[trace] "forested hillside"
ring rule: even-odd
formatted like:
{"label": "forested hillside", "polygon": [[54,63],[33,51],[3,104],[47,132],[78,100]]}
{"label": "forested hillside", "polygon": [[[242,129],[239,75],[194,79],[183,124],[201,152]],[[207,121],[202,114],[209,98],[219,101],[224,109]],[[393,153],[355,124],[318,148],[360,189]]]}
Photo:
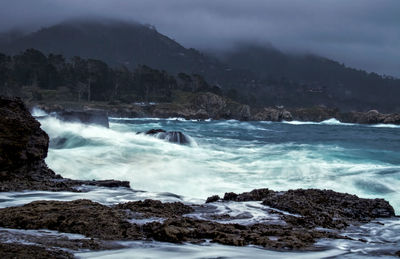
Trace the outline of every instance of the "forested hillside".
{"label": "forested hillside", "polygon": [[[290,54],[284,53],[270,46],[259,46],[248,44],[243,44],[229,51],[222,53],[204,54],[194,49],[185,48],[174,40],[158,32],[153,26],[114,21],[77,20],[63,23],[34,32],[24,36],[18,33],[4,34],[0,41],[0,51],[8,55],[16,55],[11,63],[18,68],[32,65],[27,53],[21,54],[27,49],[33,48],[43,52],[43,55],[33,54],[38,56],[37,60],[48,58],[46,68],[38,67],[33,68],[38,76],[35,83],[41,87],[52,89],[56,87],[68,85],[70,89],[74,88],[81,98],[108,99],[116,97],[130,99],[131,94],[137,99],[145,100],[151,96],[158,100],[168,100],[168,93],[164,89],[175,88],[169,77],[174,77],[178,81],[185,81],[186,76],[178,74],[183,73],[190,75],[195,74],[203,81],[216,86],[226,95],[239,102],[261,107],[266,106],[307,107],[319,105],[346,110],[356,110],[363,111],[375,109],[385,112],[393,112],[400,111],[400,80],[389,76],[384,76],[355,69],[329,59],[313,55]],[[133,79],[128,79],[128,70],[145,71],[155,69],[159,75],[150,88],[139,86],[137,76]],[[32,85],[32,79],[26,79],[25,72],[19,72],[14,78],[19,85]],[[102,91],[92,92],[85,90],[83,85],[91,85]],[[78,70],[70,77],[71,67]],[[126,91],[128,85],[136,91]],[[3,74],[9,69],[10,63],[4,62],[8,64]],[[133,88],[130,80],[137,85]],[[58,73],[50,72],[56,68]]]}

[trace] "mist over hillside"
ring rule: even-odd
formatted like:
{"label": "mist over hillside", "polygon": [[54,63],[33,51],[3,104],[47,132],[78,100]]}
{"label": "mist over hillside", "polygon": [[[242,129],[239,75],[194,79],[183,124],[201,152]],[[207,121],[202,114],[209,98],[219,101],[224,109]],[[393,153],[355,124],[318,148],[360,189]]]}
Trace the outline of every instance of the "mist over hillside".
{"label": "mist over hillside", "polygon": [[0,42],[0,51],[12,56],[32,47],[46,54],[61,54],[69,59],[76,56],[101,60],[114,67],[124,66],[132,70],[141,64],[176,75],[181,72],[201,75],[212,85],[219,86],[227,96],[238,101],[256,106],[271,106],[306,107],[320,105],[348,110],[361,110],[378,109],[384,111],[400,111],[397,95],[400,96],[400,80],[347,67],[341,63],[312,54],[289,54],[282,52],[270,45],[245,42],[228,49],[206,54],[192,48],[186,48],[169,37],[158,32],[154,26],[108,19],[75,19],[42,29],[26,35],[15,33],[4,34]]}

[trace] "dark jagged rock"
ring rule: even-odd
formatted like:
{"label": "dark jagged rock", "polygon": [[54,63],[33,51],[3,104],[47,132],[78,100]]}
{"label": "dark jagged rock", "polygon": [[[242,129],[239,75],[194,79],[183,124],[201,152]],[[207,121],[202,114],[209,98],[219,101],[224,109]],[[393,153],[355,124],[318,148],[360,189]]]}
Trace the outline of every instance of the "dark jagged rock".
{"label": "dark jagged rock", "polygon": [[4,259],[35,258],[50,258],[65,259],[69,259],[76,258],[72,254],[62,250],[58,249],[51,249],[44,247],[33,245],[20,244],[6,243],[0,243],[0,257]]}
{"label": "dark jagged rock", "polygon": [[172,143],[178,143],[176,144],[186,145],[191,143],[190,139],[184,134],[182,132],[178,131],[166,131],[162,129],[152,129],[144,133],[147,135],[149,135],[157,137],[157,138],[165,140]]}
{"label": "dark jagged rock", "polygon": [[26,186],[36,186],[36,183],[50,178],[59,179],[46,165],[44,161],[47,154],[49,139],[47,134],[40,128],[40,124],[32,117],[20,99],[10,99],[0,97],[0,191],[9,191],[19,189],[19,183]]}
{"label": "dark jagged rock", "polygon": [[[236,224],[222,224],[214,222],[187,218],[174,218],[166,220],[164,223],[155,222],[149,223],[143,226],[144,233],[145,231],[148,237],[153,238],[158,241],[177,243],[188,242],[198,243],[207,239],[221,244],[237,246],[254,245],[259,245],[265,247],[277,249],[303,249],[309,247],[314,243],[316,238],[329,237],[339,237],[335,234],[326,232],[321,232],[313,230],[308,230],[300,228],[294,228],[290,226],[272,225],[258,224],[247,226]],[[274,240],[269,237],[280,237]]]}
{"label": "dark jagged rock", "polygon": [[165,133],[166,131],[162,129],[152,129],[150,130],[149,130],[144,134],[149,135],[153,135],[159,133]]}
{"label": "dark jagged rock", "polygon": [[[310,247],[317,238],[340,238],[337,234],[329,232],[288,225],[256,224],[247,226],[236,224],[223,224],[211,221],[199,220],[180,216],[183,214],[194,211],[191,208],[179,203],[163,203],[156,201],[150,201],[122,204],[110,207],[86,200],[78,200],[70,202],[50,201],[36,201],[23,206],[0,209],[0,227],[24,229],[48,229],[62,232],[83,234],[89,237],[100,238],[106,240],[144,240],[153,239],[159,241],[178,243],[187,242],[198,243],[208,239],[222,244],[239,246],[250,245],[258,245],[269,248],[282,249],[304,249]],[[148,217],[161,216],[166,217],[165,221],[161,223],[156,221],[141,225],[132,224],[128,222],[129,214],[126,210],[140,211]]]}
{"label": "dark jagged rock", "polygon": [[[172,203],[163,203],[159,201],[149,200],[138,202],[130,202],[109,207],[86,200],[78,200],[69,202],[51,201],[39,201],[18,207],[0,209],[0,227],[24,229],[40,229],[45,228],[63,232],[83,234],[89,237],[99,238],[107,240],[152,240],[177,243],[187,242],[198,243],[207,239],[222,244],[239,246],[250,245],[259,245],[267,248],[282,249],[309,249],[318,238],[345,238],[330,230],[317,230],[314,226],[322,226],[332,229],[340,228],[338,224],[326,224],[326,216],[333,206],[335,211],[342,209],[335,206],[342,206],[345,213],[349,213],[345,204],[326,201],[316,201],[308,197],[304,198],[302,194],[305,190],[296,190],[294,194],[287,192],[290,197],[300,196],[299,202],[294,204],[294,209],[291,213],[297,213],[301,216],[288,215],[283,213],[279,214],[286,223],[282,224],[263,224],[259,223],[250,225],[230,224],[224,224],[213,221],[190,218],[184,214],[193,212],[193,206],[188,206],[178,202]],[[283,205],[292,206],[292,200],[285,197],[285,192],[271,192],[268,188],[234,196],[239,200],[262,199],[266,201],[276,201],[279,208],[286,209]],[[166,220],[161,222],[155,221],[140,225],[129,223],[133,212],[140,213],[145,218],[162,217]],[[371,217],[390,216],[393,212],[383,203],[377,201],[374,207],[375,212],[370,212]],[[339,221],[347,217],[353,217],[352,222],[364,219],[352,214],[343,216],[341,212],[334,215]],[[327,213],[319,207],[314,207],[314,202],[323,207],[325,202],[327,202]],[[360,198],[350,197],[346,194],[342,194],[343,202],[350,198],[356,201]],[[368,203],[361,203],[369,211],[368,202],[375,201],[363,199]],[[328,196],[340,197],[335,194],[328,192]],[[306,205],[309,198],[311,205]],[[315,208],[315,213],[308,212]],[[321,193],[314,193],[320,197]],[[355,205],[351,201],[349,206]],[[310,190],[311,194],[316,190]],[[357,211],[353,213],[365,213]],[[386,214],[383,210],[389,211]]]}
{"label": "dark jagged rock", "polygon": [[285,221],[290,222],[294,225],[320,226],[328,228],[339,229],[343,228],[353,223],[367,222],[377,218],[391,217],[395,216],[393,207],[386,201],[382,199],[364,199],[353,195],[326,190],[311,189],[305,190],[301,189],[282,192],[277,192],[267,189],[256,189],[252,191],[240,194],[230,193],[225,193],[223,200],[228,201],[262,201],[262,204],[284,211],[302,216],[298,217],[289,216],[285,217]]}
{"label": "dark jagged rock", "polygon": [[264,109],[256,113],[252,118],[253,120],[260,121],[272,121],[276,122],[285,121],[290,121],[294,118],[292,118],[292,114],[289,111],[281,109],[265,108]]}
{"label": "dark jagged rock", "polygon": [[86,124],[92,124],[101,126],[109,128],[109,122],[108,117],[106,112],[102,111],[96,111],[93,110],[89,111],[62,111],[57,113],[55,116],[61,120],[69,122],[78,122]]}
{"label": "dark jagged rock", "polygon": [[70,236],[67,234],[65,235],[58,232],[50,233],[50,231],[37,230],[36,232],[30,232],[22,230],[9,229],[0,229],[0,243],[6,243],[11,241],[12,239],[14,243],[33,244],[48,248],[62,248],[70,250],[78,251],[84,249],[97,250],[112,249],[116,249],[123,248],[123,246],[114,242],[106,241],[94,238],[88,238],[82,237],[82,238]]}
{"label": "dark jagged rock", "polygon": [[319,122],[333,118],[338,118],[339,116],[339,110],[335,109],[333,109],[317,106],[318,107],[302,108],[294,109],[290,110],[291,114],[292,114],[293,120],[302,121],[306,121]]}
{"label": "dark jagged rock", "polygon": [[98,238],[106,240],[137,239],[140,235],[134,225],[127,222],[124,218],[124,213],[111,208],[89,200],[76,200],[71,202],[49,201],[36,201],[20,207],[15,207],[5,208],[0,210],[0,226],[3,227],[23,229],[45,229],[56,230],[61,232],[82,234],[86,236]]}
{"label": "dark jagged rock", "polygon": [[[266,198],[275,193],[274,191],[264,188],[266,189],[255,189],[250,192],[245,192],[241,194],[237,194],[232,192],[225,193],[224,196],[222,200],[225,201],[234,201],[238,202],[247,201],[261,201]],[[213,195],[215,196],[208,197],[206,201],[206,203],[216,202],[217,201],[221,199],[218,195]]]}
{"label": "dark jagged rock", "polygon": [[308,189],[308,190],[299,189],[297,190],[290,190],[286,192],[277,192],[263,199],[263,204],[274,208],[301,215],[307,223],[330,228],[342,228],[354,222],[367,222],[375,218],[394,217],[394,208],[386,201],[382,199],[363,199],[351,194],[340,193],[329,190]]}
{"label": "dark jagged rock", "polygon": [[48,168],[44,160],[46,158],[49,144],[49,137],[40,127],[40,123],[33,118],[21,100],[17,98],[12,99],[0,97],[0,191],[42,190],[51,191],[76,191],[75,186],[83,184],[110,187],[129,187],[129,183],[111,180],[98,182],[94,181],[81,181],[65,179],[58,175]]}
{"label": "dark jagged rock", "polygon": [[341,113],[339,116],[339,120],[343,122],[351,123],[368,124],[400,124],[400,114],[382,114],[375,110],[371,110],[367,112],[357,112]]}
{"label": "dark jagged rock", "polygon": [[220,198],[218,195],[214,195],[209,197],[208,197],[206,201],[206,203],[210,203],[215,202],[221,199]]}
{"label": "dark jagged rock", "polygon": [[133,212],[137,212],[142,214],[146,217],[156,217],[167,218],[179,216],[193,212],[195,210],[191,207],[179,202],[169,203],[163,203],[157,200],[145,199],[147,200],[141,201],[130,202],[126,203],[117,205],[116,208],[121,209],[129,210]]}

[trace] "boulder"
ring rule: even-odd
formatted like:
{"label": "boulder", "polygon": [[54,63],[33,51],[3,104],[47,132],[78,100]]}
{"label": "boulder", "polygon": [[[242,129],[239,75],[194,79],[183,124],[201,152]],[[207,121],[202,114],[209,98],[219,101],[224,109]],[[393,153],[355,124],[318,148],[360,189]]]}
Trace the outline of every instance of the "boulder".
{"label": "boulder", "polygon": [[147,135],[151,135],[157,137],[157,138],[165,140],[172,143],[178,143],[176,144],[186,145],[191,143],[191,141],[188,136],[179,131],[166,131],[162,129],[151,129],[144,133]]}

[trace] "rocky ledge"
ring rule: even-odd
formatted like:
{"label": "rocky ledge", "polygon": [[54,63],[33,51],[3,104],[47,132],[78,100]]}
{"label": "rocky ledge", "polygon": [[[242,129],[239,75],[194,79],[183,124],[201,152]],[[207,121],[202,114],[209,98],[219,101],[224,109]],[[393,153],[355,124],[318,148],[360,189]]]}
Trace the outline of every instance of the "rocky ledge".
{"label": "rocky ledge", "polygon": [[346,123],[371,124],[400,124],[400,114],[396,113],[388,114],[382,114],[375,110],[373,110],[366,112],[342,112],[337,109],[333,109],[324,107],[309,107],[311,108],[284,109],[270,108],[266,108],[256,111],[251,120],[260,121],[290,121],[294,120],[299,121],[304,121],[319,122],[334,118],[341,122]]}
{"label": "rocky ledge", "polygon": [[[386,218],[394,216],[394,211],[387,201],[379,199],[363,199],[353,195],[334,192],[327,190],[292,190],[285,192],[277,192],[267,189],[259,189],[246,193],[239,194],[228,193],[221,199],[217,196],[210,197],[204,205],[188,205],[180,202],[164,203],[154,200],[137,201],[108,206],[87,200],[77,200],[68,202],[58,201],[36,201],[22,206],[0,209],[0,227],[16,229],[46,229],[69,233],[81,234],[92,239],[92,246],[99,249],[104,248],[107,240],[153,240],[165,242],[180,243],[185,242],[200,243],[208,240],[221,244],[239,246],[256,245],[271,249],[289,249],[312,250],[316,240],[320,238],[332,238],[349,239],[345,236],[341,236],[339,230],[351,225],[364,223],[376,218]],[[230,215],[219,214],[215,204],[220,203],[226,205],[230,202],[245,202],[256,201],[263,206],[262,210],[274,215],[280,219],[271,223],[260,222],[252,224],[244,224],[230,223]],[[71,240],[63,244],[73,250],[72,243],[76,242]],[[205,216],[199,219],[206,212],[211,212],[212,216]],[[225,219],[224,223],[217,219]]]}
{"label": "rocky ledge", "polygon": [[[62,113],[69,108],[80,109],[86,112],[93,113],[94,110],[99,114],[109,113],[107,114],[114,117],[144,117],[167,118],[178,117],[188,119],[232,119],[244,121],[293,121],[291,120],[319,122],[334,118],[341,122],[348,123],[371,124],[400,124],[400,113],[384,114],[375,110],[371,110],[367,112],[355,112],[357,111],[344,112],[337,109],[321,106],[302,108],[281,108],[271,107],[257,108],[235,102],[227,98],[209,92],[193,94],[189,99],[178,100],[174,103],[163,103],[148,105],[122,104],[120,103],[116,104],[92,103],[83,105],[67,103],[63,106],[59,104],[43,104],[31,103],[30,106],[37,106],[48,112],[56,111]],[[101,117],[96,119],[101,121]],[[83,118],[83,122],[88,121]]]}
{"label": "rocky ledge", "polygon": [[60,175],[55,174],[52,170],[48,168],[44,160],[47,156],[49,141],[49,137],[40,127],[40,123],[33,118],[21,100],[17,98],[13,99],[5,98],[0,97],[0,191],[44,190],[49,191],[76,191],[75,187],[79,185],[93,185],[111,187],[115,187],[120,186],[125,187],[129,187],[129,182],[124,182],[111,180],[105,181],[80,181],[62,178]]}

